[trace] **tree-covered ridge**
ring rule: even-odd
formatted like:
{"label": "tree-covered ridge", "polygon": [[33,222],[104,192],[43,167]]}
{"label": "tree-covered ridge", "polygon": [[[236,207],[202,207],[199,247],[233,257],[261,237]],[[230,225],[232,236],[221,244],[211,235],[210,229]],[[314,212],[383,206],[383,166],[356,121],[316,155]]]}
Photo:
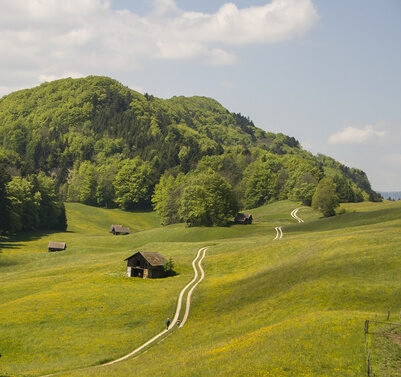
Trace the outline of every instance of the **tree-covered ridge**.
{"label": "tree-covered ridge", "polygon": [[[266,132],[256,127],[250,119],[240,114],[231,113],[214,99],[203,97],[174,97],[170,99],[161,99],[148,94],[142,95],[107,77],[90,76],[82,79],[64,79],[42,84],[35,88],[18,91],[0,99],[0,163],[10,177],[27,179],[42,172],[52,178],[60,199],[102,206],[119,206],[126,209],[150,207],[153,199],[154,209],[162,208],[166,203],[157,203],[159,187],[169,180],[181,180],[184,188],[180,191],[177,203],[189,196],[190,185],[201,186],[199,180],[193,178],[195,173],[218,180],[211,172],[217,173],[224,180],[221,185],[234,194],[237,203],[225,211],[229,213],[238,207],[247,208],[258,206],[271,201],[290,198],[310,205],[319,181],[327,175],[333,178],[340,201],[358,201],[368,198],[374,200],[378,198],[371,188],[365,173],[344,166],[327,156],[314,156],[303,150],[296,139],[285,135]],[[187,221],[186,214],[192,212],[177,205],[175,214],[164,221]],[[211,191],[193,190],[200,195],[209,196]],[[219,224],[228,217],[214,214]]]}
{"label": "tree-covered ridge", "polygon": [[78,161],[91,160],[119,153],[125,158],[140,156],[147,161],[159,157],[162,171],[180,164],[184,171],[188,164],[193,167],[202,156],[223,153],[223,146],[240,145],[247,147],[259,144],[266,148],[279,149],[290,141],[291,147],[298,146],[297,142],[286,137],[265,132],[255,127],[251,121],[240,114],[232,114],[213,99],[202,97],[174,97],[168,100],[159,99],[149,95],[143,95],[127,88],[112,79],[97,76],[83,79],[64,79],[42,84],[38,87],[19,91],[2,98],[0,102],[0,140],[6,149],[17,152],[25,162],[24,169],[28,172],[36,169],[49,171]]}

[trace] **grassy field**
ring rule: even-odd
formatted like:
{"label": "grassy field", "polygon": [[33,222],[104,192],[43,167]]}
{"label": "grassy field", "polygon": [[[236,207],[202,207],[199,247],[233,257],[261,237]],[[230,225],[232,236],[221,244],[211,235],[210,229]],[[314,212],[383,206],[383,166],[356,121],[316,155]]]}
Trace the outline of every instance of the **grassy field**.
{"label": "grassy field", "polygon": [[[59,376],[351,376],[365,376],[367,355],[364,328],[365,319],[386,320],[390,310],[390,321],[400,322],[401,296],[401,202],[365,203],[342,205],[347,213],[328,219],[322,219],[312,209],[302,207],[297,214],[306,222],[300,224],[289,215],[298,206],[295,202],[283,201],[253,210],[254,225],[219,228],[187,228],[182,225],[160,227],[158,217],[153,212],[137,213],[100,209],[67,203],[68,233],[34,233],[0,241],[0,376],[37,376],[57,372]],[[139,356],[114,365],[99,368],[100,364],[127,354],[163,330],[165,319],[173,316],[179,292],[193,278],[191,263],[199,248],[209,246],[203,264],[206,276],[194,293],[190,316],[186,325]],[[139,250],[158,251],[175,262],[177,275],[166,279],[135,279],[125,277],[126,258]],[[399,347],[370,336],[368,342],[372,357],[372,367],[377,376],[397,376],[401,369],[397,362]],[[113,236],[107,232],[111,223],[131,227],[129,236]],[[67,251],[47,253],[48,241],[63,241],[67,243]],[[279,240],[274,240],[276,226],[282,227],[285,236]],[[390,364],[390,353],[395,359]]]}

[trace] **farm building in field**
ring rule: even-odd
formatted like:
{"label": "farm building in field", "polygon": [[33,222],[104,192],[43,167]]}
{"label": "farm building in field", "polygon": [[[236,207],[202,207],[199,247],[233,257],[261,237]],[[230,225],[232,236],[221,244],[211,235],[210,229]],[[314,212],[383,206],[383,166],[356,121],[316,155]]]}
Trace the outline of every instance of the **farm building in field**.
{"label": "farm building in field", "polygon": [[66,243],[62,242],[49,242],[48,247],[48,251],[50,252],[61,251],[66,249]]}
{"label": "farm building in field", "polygon": [[166,276],[165,272],[164,267],[166,260],[163,255],[157,252],[150,252],[140,251],[125,259],[127,262],[127,266],[126,275],[129,277],[154,278],[161,278]]}
{"label": "farm building in field", "polygon": [[252,224],[253,219],[252,214],[242,213],[238,213],[235,218],[235,220],[234,220],[236,224]]}
{"label": "farm building in field", "polygon": [[114,225],[114,224],[110,226],[109,232],[113,234],[114,235],[125,235],[130,233],[130,229],[128,227],[124,227],[121,225]]}

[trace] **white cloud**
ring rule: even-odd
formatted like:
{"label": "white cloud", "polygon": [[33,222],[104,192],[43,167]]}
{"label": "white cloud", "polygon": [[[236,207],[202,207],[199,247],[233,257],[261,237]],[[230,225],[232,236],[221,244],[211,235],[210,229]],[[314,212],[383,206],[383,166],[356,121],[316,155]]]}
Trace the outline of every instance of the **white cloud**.
{"label": "white cloud", "polygon": [[235,4],[231,3],[224,4],[214,15],[202,15],[195,31],[199,31],[203,39],[238,45],[253,43],[274,43],[282,41],[304,33],[313,25],[317,18],[317,13],[314,8],[312,2],[308,0],[275,0],[261,7],[251,7],[243,9],[238,9]]}
{"label": "white cloud", "polygon": [[0,7],[0,80],[4,87],[19,87],[28,77],[38,79],[45,77],[61,77],[71,72],[81,72],[85,74],[106,74],[117,69],[128,73],[150,59],[193,59],[200,63],[225,65],[237,63],[237,57],[231,49],[235,46],[262,43],[275,43],[301,35],[313,26],[318,16],[311,0],[274,0],[263,6],[240,9],[233,3],[224,4],[215,14],[182,11],[173,0],[154,0],[152,4],[153,8],[151,12],[143,16],[127,11],[114,11],[110,5],[110,1],[100,0],[1,0]]}
{"label": "white cloud", "polygon": [[161,16],[172,16],[181,13],[174,0],[153,0],[153,3],[154,13]]}
{"label": "white cloud", "polygon": [[331,135],[329,138],[329,144],[374,144],[382,142],[385,138],[387,133],[383,130],[376,130],[372,125],[367,125],[362,127],[348,126],[345,127],[336,133]]}

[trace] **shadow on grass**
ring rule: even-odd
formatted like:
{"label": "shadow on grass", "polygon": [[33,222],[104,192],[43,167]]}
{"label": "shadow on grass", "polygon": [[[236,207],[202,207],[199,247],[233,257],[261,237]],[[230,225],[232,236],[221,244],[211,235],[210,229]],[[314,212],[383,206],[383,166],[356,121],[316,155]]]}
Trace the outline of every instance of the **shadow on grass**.
{"label": "shadow on grass", "polygon": [[[0,236],[0,254],[3,249],[21,249],[24,245],[25,242],[40,240],[41,238],[50,236],[53,234],[59,234],[61,231],[43,231],[37,231],[25,232],[9,236]],[[75,233],[72,231],[66,231],[62,233]]]}

